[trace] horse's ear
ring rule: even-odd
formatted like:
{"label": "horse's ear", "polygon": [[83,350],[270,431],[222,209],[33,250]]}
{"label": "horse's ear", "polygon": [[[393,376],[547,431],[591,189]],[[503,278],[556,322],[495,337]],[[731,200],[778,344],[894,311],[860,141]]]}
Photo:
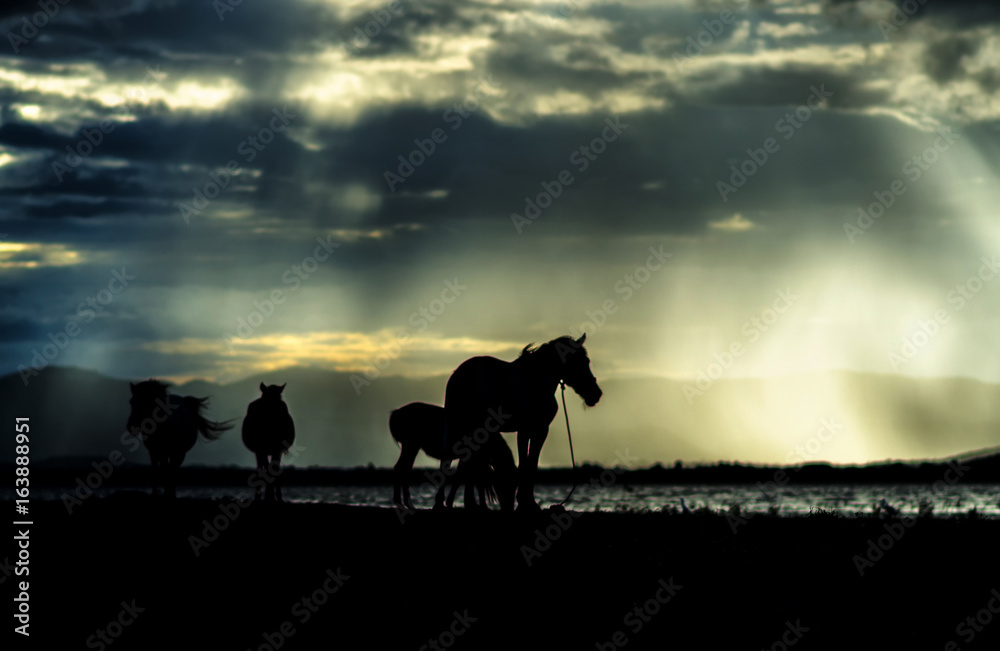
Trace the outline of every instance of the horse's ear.
{"label": "horse's ear", "polygon": [[586,337],[586,333],[583,333],[580,338],[575,342],[578,344],[583,345],[585,341]]}
{"label": "horse's ear", "polygon": [[262,381],[259,386],[260,391],[263,392],[265,391],[265,385]]}
{"label": "horse's ear", "polygon": [[279,395],[287,385],[287,383],[285,383],[280,387],[279,391]]}

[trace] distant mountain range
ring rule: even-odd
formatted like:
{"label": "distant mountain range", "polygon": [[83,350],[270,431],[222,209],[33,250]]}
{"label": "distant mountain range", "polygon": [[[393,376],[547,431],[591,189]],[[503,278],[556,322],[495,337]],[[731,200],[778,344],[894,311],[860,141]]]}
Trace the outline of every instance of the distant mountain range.
{"label": "distant mountain range", "polygon": [[[640,468],[659,463],[669,467],[678,459],[687,465],[728,460],[745,464],[782,465],[822,461],[864,463],[890,459],[945,459],[967,454],[968,450],[990,451],[1000,445],[1000,386],[961,378],[924,379],[841,371],[780,378],[718,380],[689,402],[682,381],[659,378],[600,380],[605,395],[596,407],[587,409],[570,390],[566,391],[577,461]],[[357,394],[347,373],[299,367],[274,371],[223,385],[197,379],[172,388],[173,393],[211,397],[209,417],[220,420],[233,419],[234,429],[212,443],[198,442],[185,465],[252,466],[252,456],[241,444],[239,428],[248,403],[259,396],[258,383],[288,383],[285,394],[303,449],[296,466],[391,467],[399,450],[388,434],[387,421],[391,409],[416,399],[441,404],[447,376],[418,379],[388,376],[377,379]],[[48,367],[25,386],[18,374],[0,377],[0,421],[12,430],[15,417],[31,417],[32,463],[58,467],[103,458],[117,448],[133,463],[149,463],[144,448],[131,453],[120,442],[129,410],[129,382],[80,368]],[[570,460],[562,414],[554,421],[541,459],[546,466],[569,466]],[[0,448],[0,463],[13,460],[13,444]]]}

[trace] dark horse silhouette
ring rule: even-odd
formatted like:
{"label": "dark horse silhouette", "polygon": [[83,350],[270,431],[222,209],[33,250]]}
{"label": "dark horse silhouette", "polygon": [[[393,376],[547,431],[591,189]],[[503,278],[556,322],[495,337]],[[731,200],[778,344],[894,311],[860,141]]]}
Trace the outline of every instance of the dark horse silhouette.
{"label": "dark horse silhouette", "polygon": [[[265,483],[258,483],[256,491],[256,499],[262,499],[283,501],[279,479],[282,454],[286,453],[294,441],[295,435],[294,424],[287,406],[280,396],[286,384],[266,386],[263,382],[259,386],[262,396],[250,403],[242,427],[242,439],[245,446],[255,454],[257,471],[265,478]],[[266,483],[266,497],[263,495]]]}
{"label": "dark horse silhouette", "polygon": [[[477,475],[486,461],[482,448],[482,432],[516,432],[519,459],[517,496],[518,508],[535,510],[539,508],[534,498],[534,480],[541,448],[547,436],[549,425],[559,410],[555,392],[561,380],[573,388],[588,406],[595,406],[603,394],[590,368],[590,362],[584,345],[586,334],[575,340],[569,337],[560,337],[534,348],[529,344],[512,363],[489,356],[473,357],[462,363],[452,374],[447,383],[445,403],[447,425],[445,445],[467,445],[475,450],[469,462],[475,466],[468,471]],[[467,508],[473,504],[474,497],[467,483],[465,501]]]}
{"label": "dark horse silhouette", "polygon": [[[448,450],[443,447],[446,422],[444,407],[421,402],[413,402],[391,411],[389,423],[390,434],[401,446],[400,456],[394,468],[394,504],[407,508],[413,508],[409,490],[409,475],[418,452],[422,449],[427,455],[439,460],[442,477],[435,499],[435,509],[444,506],[445,481],[442,476],[448,476],[452,460],[470,457],[472,451],[461,446]],[[458,486],[463,482],[475,484],[480,493],[480,506],[487,509],[488,497],[494,497],[504,511],[513,509],[514,495],[514,460],[510,448],[499,433],[494,433],[485,445],[486,460],[481,473],[471,477],[466,471],[467,463],[460,462],[458,473],[452,477],[452,486],[446,505],[451,506]]]}
{"label": "dark horse silhouette", "polygon": [[152,379],[135,384],[130,383],[131,395],[131,411],[127,421],[127,429],[132,435],[142,439],[150,455],[152,467],[152,487],[155,495],[158,483],[163,485],[165,494],[172,497],[176,495],[176,479],[177,471],[189,450],[195,445],[199,432],[206,440],[215,440],[225,431],[233,426],[227,422],[217,422],[206,419],[201,413],[207,408],[208,398],[168,394],[169,384]]}

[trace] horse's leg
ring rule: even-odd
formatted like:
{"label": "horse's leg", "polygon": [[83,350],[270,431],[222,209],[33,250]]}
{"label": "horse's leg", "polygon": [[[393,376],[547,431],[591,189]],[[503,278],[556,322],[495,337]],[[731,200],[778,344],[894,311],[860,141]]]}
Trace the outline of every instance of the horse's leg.
{"label": "horse's leg", "polygon": [[277,502],[283,502],[283,498],[281,490],[280,478],[281,468],[281,458],[282,454],[280,451],[272,456],[273,478],[274,494]]}
{"label": "horse's leg", "polygon": [[490,462],[494,470],[490,478],[502,510],[508,511],[513,509],[514,495],[514,474],[515,466],[512,452],[501,436],[498,433],[490,444]]}
{"label": "horse's leg", "polygon": [[266,454],[264,455],[265,465],[265,492],[264,501],[275,501],[275,485],[276,477],[274,471],[274,455]]}
{"label": "horse's leg", "polygon": [[475,453],[468,459],[462,462],[461,467],[463,469],[462,480],[465,484],[465,508],[474,508],[478,507],[475,494],[476,487],[481,478],[483,469],[482,467],[485,456],[484,451],[480,450]]}
{"label": "horse's leg", "polygon": [[[451,473],[449,494],[445,505],[450,508],[454,506],[454,499],[463,479],[465,472],[465,462],[459,462],[454,473]],[[450,461],[448,466],[444,466],[445,462],[442,462],[442,468],[446,468],[450,467]],[[442,484],[441,490],[443,490],[443,482]]]}
{"label": "horse's leg", "polygon": [[401,447],[400,457],[394,467],[394,480],[393,503],[402,507],[412,509],[413,507],[410,499],[409,482],[409,475],[411,471],[420,446],[404,443]]}
{"label": "horse's leg", "polygon": [[[267,455],[256,451],[255,456],[258,478],[263,482],[267,476],[266,470],[267,466]],[[255,501],[261,501],[264,496],[264,485],[258,482],[255,493]]]}
{"label": "horse's leg", "polygon": [[[548,427],[528,431],[525,436],[530,442],[526,458],[521,460],[519,466],[519,482],[517,498],[519,509],[538,510],[538,506],[534,496],[534,482],[539,460],[541,448],[547,436]],[[520,452],[521,446],[521,438],[522,432],[518,431],[518,446]]]}
{"label": "horse's leg", "polygon": [[519,430],[517,434],[518,467],[525,463],[528,455],[529,443],[529,432]]}

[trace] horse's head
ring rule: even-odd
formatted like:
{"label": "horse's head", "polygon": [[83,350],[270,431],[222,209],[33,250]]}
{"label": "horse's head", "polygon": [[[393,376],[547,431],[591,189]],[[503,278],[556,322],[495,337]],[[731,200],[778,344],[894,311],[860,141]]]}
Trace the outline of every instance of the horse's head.
{"label": "horse's head", "polygon": [[597,404],[603,394],[590,368],[590,361],[586,350],[583,345],[587,334],[583,334],[580,338],[575,340],[570,337],[560,337],[552,342],[561,363],[561,379],[583,398],[586,405],[591,407]]}
{"label": "horse's head", "polygon": [[282,400],[281,394],[287,383],[282,385],[265,385],[262,381],[259,386],[262,394],[262,399],[266,402],[281,402]]}
{"label": "horse's head", "polygon": [[137,436],[141,429],[142,422],[150,416],[158,405],[157,401],[164,403],[168,396],[168,385],[155,379],[151,379],[135,384],[130,382],[131,397],[129,402],[131,409],[126,426],[128,431]]}

